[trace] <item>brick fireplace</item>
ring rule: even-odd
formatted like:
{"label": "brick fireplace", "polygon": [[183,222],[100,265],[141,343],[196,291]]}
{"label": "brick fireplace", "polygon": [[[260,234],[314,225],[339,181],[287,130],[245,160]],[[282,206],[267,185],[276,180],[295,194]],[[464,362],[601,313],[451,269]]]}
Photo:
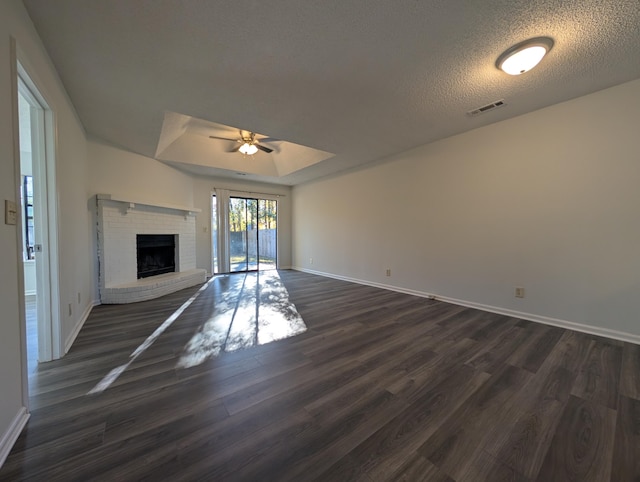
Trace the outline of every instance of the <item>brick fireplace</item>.
{"label": "brick fireplace", "polygon": [[[100,297],[103,304],[115,304],[136,302],[156,298],[204,282],[206,278],[206,269],[196,269],[195,256],[196,214],[200,210],[175,206],[162,206],[117,199],[107,194],[98,194],[97,198],[98,220],[98,245]],[[165,253],[169,249],[173,250],[173,265],[170,272],[166,267],[157,269],[158,274],[139,277],[138,238],[149,239],[148,235],[161,236],[165,243],[170,237],[173,241],[173,247],[164,246]]]}

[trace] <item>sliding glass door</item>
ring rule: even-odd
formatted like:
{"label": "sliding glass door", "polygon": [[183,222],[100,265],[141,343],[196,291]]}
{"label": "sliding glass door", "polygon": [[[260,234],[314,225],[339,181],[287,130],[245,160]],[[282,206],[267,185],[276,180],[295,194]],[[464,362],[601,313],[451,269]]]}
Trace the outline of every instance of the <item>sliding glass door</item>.
{"label": "sliding glass door", "polygon": [[229,242],[229,264],[230,272],[241,272],[263,270],[276,268],[277,236],[277,200],[250,198],[231,196],[229,200],[228,218]]}

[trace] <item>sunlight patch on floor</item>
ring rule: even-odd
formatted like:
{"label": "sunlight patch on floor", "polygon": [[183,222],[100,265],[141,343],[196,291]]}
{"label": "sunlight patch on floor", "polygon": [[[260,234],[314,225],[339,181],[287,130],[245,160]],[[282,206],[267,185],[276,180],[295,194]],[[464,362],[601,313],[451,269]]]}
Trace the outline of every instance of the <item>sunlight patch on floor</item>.
{"label": "sunlight patch on floor", "polygon": [[234,275],[232,276],[245,276],[242,286],[237,292],[236,303],[222,303],[215,307],[216,314],[201,326],[199,330],[187,343],[177,365],[181,368],[193,367],[224,352],[230,352],[291,337],[305,332],[307,328],[295,305],[289,301],[289,295],[276,270]]}
{"label": "sunlight patch on floor", "polygon": [[87,394],[87,395],[100,393],[104,391],[116,381],[119,377],[131,364],[137,358],[153,344],[161,334],[175,322],[179,317],[198,297],[207,288],[213,279],[206,283],[193,295],[159,326],[154,331],[148,338],[131,353],[130,358],[128,362],[113,369],[93,388]]}

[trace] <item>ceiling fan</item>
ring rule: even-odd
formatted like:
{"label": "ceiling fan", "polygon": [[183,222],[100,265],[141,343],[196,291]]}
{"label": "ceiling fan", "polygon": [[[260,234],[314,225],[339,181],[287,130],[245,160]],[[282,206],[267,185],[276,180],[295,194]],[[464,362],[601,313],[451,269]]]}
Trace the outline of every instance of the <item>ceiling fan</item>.
{"label": "ceiling fan", "polygon": [[270,153],[274,150],[259,143],[263,142],[274,141],[277,139],[269,138],[257,139],[254,133],[240,130],[240,139],[234,139],[215,136],[209,136],[210,138],[230,141],[239,143],[241,144],[229,152],[240,152],[245,155],[253,155],[260,150],[266,153]]}

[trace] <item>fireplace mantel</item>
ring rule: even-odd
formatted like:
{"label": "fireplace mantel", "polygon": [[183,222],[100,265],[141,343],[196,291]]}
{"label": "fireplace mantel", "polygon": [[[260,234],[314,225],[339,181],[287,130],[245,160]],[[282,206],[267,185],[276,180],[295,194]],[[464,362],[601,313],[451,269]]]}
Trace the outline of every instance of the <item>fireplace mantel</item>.
{"label": "fireplace mantel", "polygon": [[194,215],[201,212],[201,209],[193,207],[189,207],[167,204],[160,204],[137,200],[127,200],[114,197],[110,194],[97,194],[96,197],[98,201],[103,200],[124,204],[127,211],[134,209],[136,209],[136,205],[160,208],[177,211],[186,215]]}

